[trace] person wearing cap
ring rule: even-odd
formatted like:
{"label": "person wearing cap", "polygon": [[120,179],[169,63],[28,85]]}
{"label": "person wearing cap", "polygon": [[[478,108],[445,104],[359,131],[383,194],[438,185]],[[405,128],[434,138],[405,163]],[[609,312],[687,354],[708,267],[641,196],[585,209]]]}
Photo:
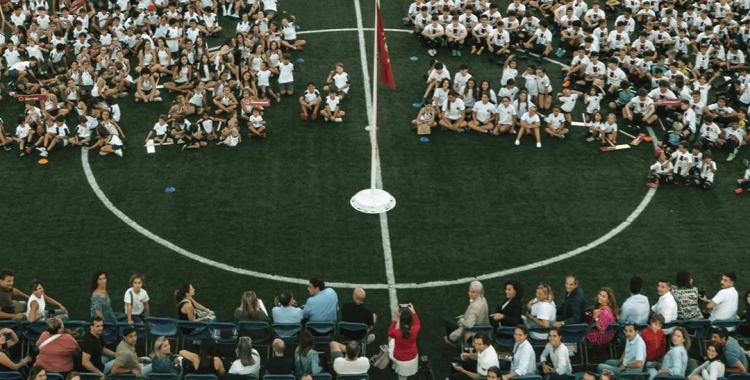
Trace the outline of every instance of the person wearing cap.
{"label": "person wearing cap", "polygon": [[122,333],[123,339],[118,345],[116,350],[114,364],[111,370],[111,375],[132,374],[137,378],[145,378],[151,371],[150,359],[146,358],[139,358],[136,353],[135,347],[137,340],[137,332],[135,327],[129,326],[124,328]]}

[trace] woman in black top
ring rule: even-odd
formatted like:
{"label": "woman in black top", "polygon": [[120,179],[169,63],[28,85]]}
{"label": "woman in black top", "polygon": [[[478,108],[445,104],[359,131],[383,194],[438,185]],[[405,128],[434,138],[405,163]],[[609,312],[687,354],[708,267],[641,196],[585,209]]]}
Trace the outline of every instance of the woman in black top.
{"label": "woman in black top", "polygon": [[521,284],[517,281],[511,280],[506,282],[504,286],[505,290],[506,299],[502,304],[498,306],[494,314],[490,314],[490,322],[496,329],[500,326],[515,326],[522,323],[522,309],[521,300],[523,296],[523,292]]}
{"label": "woman in black top", "polygon": [[26,375],[28,374],[28,365],[31,363],[32,359],[29,355],[18,362],[13,361],[10,356],[10,348],[20,341],[19,339],[14,331],[9,328],[2,328],[0,331],[0,371],[18,371]]}
{"label": "woman in black top", "polygon": [[208,374],[215,374],[222,377],[226,372],[224,363],[221,357],[215,356],[215,342],[210,339],[203,339],[199,347],[199,353],[194,353],[187,350],[182,350],[178,353],[186,360],[183,360],[183,369],[185,373]]}

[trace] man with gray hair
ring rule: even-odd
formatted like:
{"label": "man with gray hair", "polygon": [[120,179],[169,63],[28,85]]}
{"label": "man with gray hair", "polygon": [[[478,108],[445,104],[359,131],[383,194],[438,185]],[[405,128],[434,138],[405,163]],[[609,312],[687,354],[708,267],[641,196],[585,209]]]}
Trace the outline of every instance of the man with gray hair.
{"label": "man with gray hair", "polygon": [[473,335],[469,332],[464,332],[464,328],[471,328],[475,326],[489,325],[489,319],[488,306],[484,294],[484,289],[482,283],[478,281],[474,281],[470,283],[468,292],[469,298],[469,303],[463,315],[458,316],[454,318],[447,318],[445,322],[446,331],[447,335],[444,337],[444,341],[451,346],[455,346],[460,343],[465,343]]}

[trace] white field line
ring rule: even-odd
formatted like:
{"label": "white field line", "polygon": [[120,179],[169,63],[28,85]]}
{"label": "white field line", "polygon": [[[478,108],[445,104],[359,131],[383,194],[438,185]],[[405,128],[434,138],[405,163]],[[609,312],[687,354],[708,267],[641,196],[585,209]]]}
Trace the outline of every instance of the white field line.
{"label": "white field line", "polygon": [[[484,280],[492,279],[535,269],[574,257],[605,243],[632,224],[649,204],[656,192],[656,189],[650,189],[644,198],[626,220],[603,236],[590,243],[555,257],[518,267],[471,277],[467,277],[451,280],[426,282],[422,283],[395,283],[395,279],[387,284],[375,283],[366,283],[332,282],[328,283],[331,287],[345,288],[388,289],[392,303],[397,302],[396,289],[417,289],[444,286],[463,285],[475,279]],[[235,267],[209,259],[188,251],[172,243],[145,229],[114,206],[100,188],[93,174],[88,160],[89,152],[85,148],[82,152],[82,163],[86,179],[94,192],[106,208],[116,216],[124,223],[149,239],[183,256],[209,266],[235,274],[244,275],[275,281],[297,284],[307,284],[307,280],[284,276],[267,274]],[[359,28],[355,29],[333,29],[302,32],[298,34],[348,31],[359,31],[362,39],[365,31],[373,31],[373,28]],[[365,58],[363,69],[367,103],[371,110],[372,106],[369,88],[370,82]],[[383,242],[385,251],[390,252],[390,241],[387,228],[387,217],[381,213],[381,224],[385,221],[385,229],[380,231],[384,234]],[[378,187],[382,189],[382,178],[378,161],[376,182]],[[651,127],[646,127],[652,139],[656,148],[657,139]],[[392,275],[392,258],[386,257],[386,267],[390,266]],[[405,30],[385,29],[390,32],[409,32]],[[560,62],[547,58],[547,61],[563,66]],[[368,118],[372,118],[372,112],[368,109]]]}
{"label": "white field line", "polygon": [[[373,105],[371,81],[367,57],[366,44],[360,0],[354,0],[357,25],[357,29],[360,51],[360,56],[363,75],[364,87],[368,124],[372,128],[377,129],[375,123],[376,122],[374,112],[376,112]],[[387,215],[388,214],[384,212],[379,214],[385,266],[386,278],[389,291],[389,297],[391,310],[396,310],[398,303],[397,292],[394,286],[396,284]],[[381,166],[380,165],[379,152],[376,152],[376,188],[383,189]],[[372,146],[377,147],[377,141],[371,141]],[[373,86],[377,89],[378,84],[374,82]],[[370,31],[375,31],[371,27]],[[378,41],[373,41],[374,45]]]}

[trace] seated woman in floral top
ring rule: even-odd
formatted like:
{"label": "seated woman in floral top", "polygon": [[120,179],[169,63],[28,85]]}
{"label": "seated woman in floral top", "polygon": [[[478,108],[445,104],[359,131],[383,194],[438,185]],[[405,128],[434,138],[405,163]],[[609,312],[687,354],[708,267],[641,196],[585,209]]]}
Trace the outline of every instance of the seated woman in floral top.
{"label": "seated woman in floral top", "polygon": [[620,313],[616,310],[617,304],[613,290],[609,287],[603,287],[598,292],[595,300],[596,304],[593,314],[594,319],[593,323],[596,328],[591,330],[587,335],[588,342],[595,345],[601,345],[608,344],[614,337],[616,331],[608,329],[609,325],[616,322],[615,315]]}

